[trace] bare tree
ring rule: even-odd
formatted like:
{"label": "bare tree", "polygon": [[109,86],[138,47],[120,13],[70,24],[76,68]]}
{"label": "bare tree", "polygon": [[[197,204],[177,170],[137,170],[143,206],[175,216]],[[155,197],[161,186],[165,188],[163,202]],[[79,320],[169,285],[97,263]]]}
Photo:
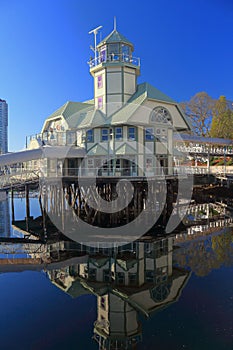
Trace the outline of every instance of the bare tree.
{"label": "bare tree", "polygon": [[189,102],[184,102],[180,103],[181,107],[183,110],[186,116],[188,116],[191,122],[193,127],[193,131],[196,135],[203,136],[210,136],[210,131],[213,113],[216,101],[209,96],[206,92],[199,92],[192,97]]}

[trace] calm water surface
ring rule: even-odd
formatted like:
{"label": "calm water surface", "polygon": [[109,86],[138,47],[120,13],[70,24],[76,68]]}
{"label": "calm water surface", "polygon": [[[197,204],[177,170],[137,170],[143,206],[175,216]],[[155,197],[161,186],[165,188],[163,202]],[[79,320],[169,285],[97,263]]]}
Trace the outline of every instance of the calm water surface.
{"label": "calm water surface", "polygon": [[[149,349],[233,350],[233,232],[228,221],[223,227],[210,227],[211,220],[206,219],[205,231],[200,225],[188,231],[176,235],[155,237],[123,247],[118,251],[107,251],[83,248],[64,242],[40,245],[23,246],[1,243],[0,285],[1,294],[0,303],[1,316],[0,321],[0,349],[9,349]],[[7,210],[2,203],[1,214],[1,237],[21,236],[20,232],[11,228],[11,218],[7,218]],[[25,218],[25,206],[24,199],[16,199],[15,204],[15,221]],[[36,217],[40,215],[37,198],[31,200],[32,214]],[[41,259],[43,265],[21,263],[20,258]]]}

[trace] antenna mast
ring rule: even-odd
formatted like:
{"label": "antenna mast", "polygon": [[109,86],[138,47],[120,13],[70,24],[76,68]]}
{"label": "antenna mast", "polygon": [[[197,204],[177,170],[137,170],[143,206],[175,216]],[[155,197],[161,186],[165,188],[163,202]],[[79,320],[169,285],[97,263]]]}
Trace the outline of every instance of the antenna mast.
{"label": "antenna mast", "polygon": [[116,23],[117,25],[116,20],[116,16],[114,16],[114,31],[116,31]]}
{"label": "antenna mast", "polygon": [[96,39],[98,31],[103,27],[101,26],[98,27],[90,31],[89,30],[89,34],[92,34],[93,32],[94,36],[94,51],[95,59],[95,63],[96,65],[97,53],[97,47],[96,49],[97,44]]}

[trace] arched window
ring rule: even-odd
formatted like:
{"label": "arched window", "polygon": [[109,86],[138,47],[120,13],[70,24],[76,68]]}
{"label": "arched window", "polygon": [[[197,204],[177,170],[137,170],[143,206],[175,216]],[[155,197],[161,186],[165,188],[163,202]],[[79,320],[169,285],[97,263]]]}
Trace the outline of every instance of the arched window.
{"label": "arched window", "polygon": [[169,112],[166,108],[162,107],[159,106],[154,109],[151,114],[151,122],[153,122],[161,124],[172,124],[172,120],[171,116]]}
{"label": "arched window", "polygon": [[167,284],[166,283],[155,286],[151,291],[150,291],[152,299],[156,302],[161,302],[165,300],[168,296],[170,292],[171,284]]}

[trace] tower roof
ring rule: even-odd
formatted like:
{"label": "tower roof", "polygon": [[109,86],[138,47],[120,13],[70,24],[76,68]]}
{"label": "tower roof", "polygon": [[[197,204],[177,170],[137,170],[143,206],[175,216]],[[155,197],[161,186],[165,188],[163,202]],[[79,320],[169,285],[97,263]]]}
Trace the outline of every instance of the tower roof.
{"label": "tower roof", "polygon": [[102,46],[103,44],[120,43],[118,42],[130,45],[132,48],[133,46],[133,45],[126,37],[121,34],[115,29],[112,32],[100,42],[97,46],[98,47]]}

